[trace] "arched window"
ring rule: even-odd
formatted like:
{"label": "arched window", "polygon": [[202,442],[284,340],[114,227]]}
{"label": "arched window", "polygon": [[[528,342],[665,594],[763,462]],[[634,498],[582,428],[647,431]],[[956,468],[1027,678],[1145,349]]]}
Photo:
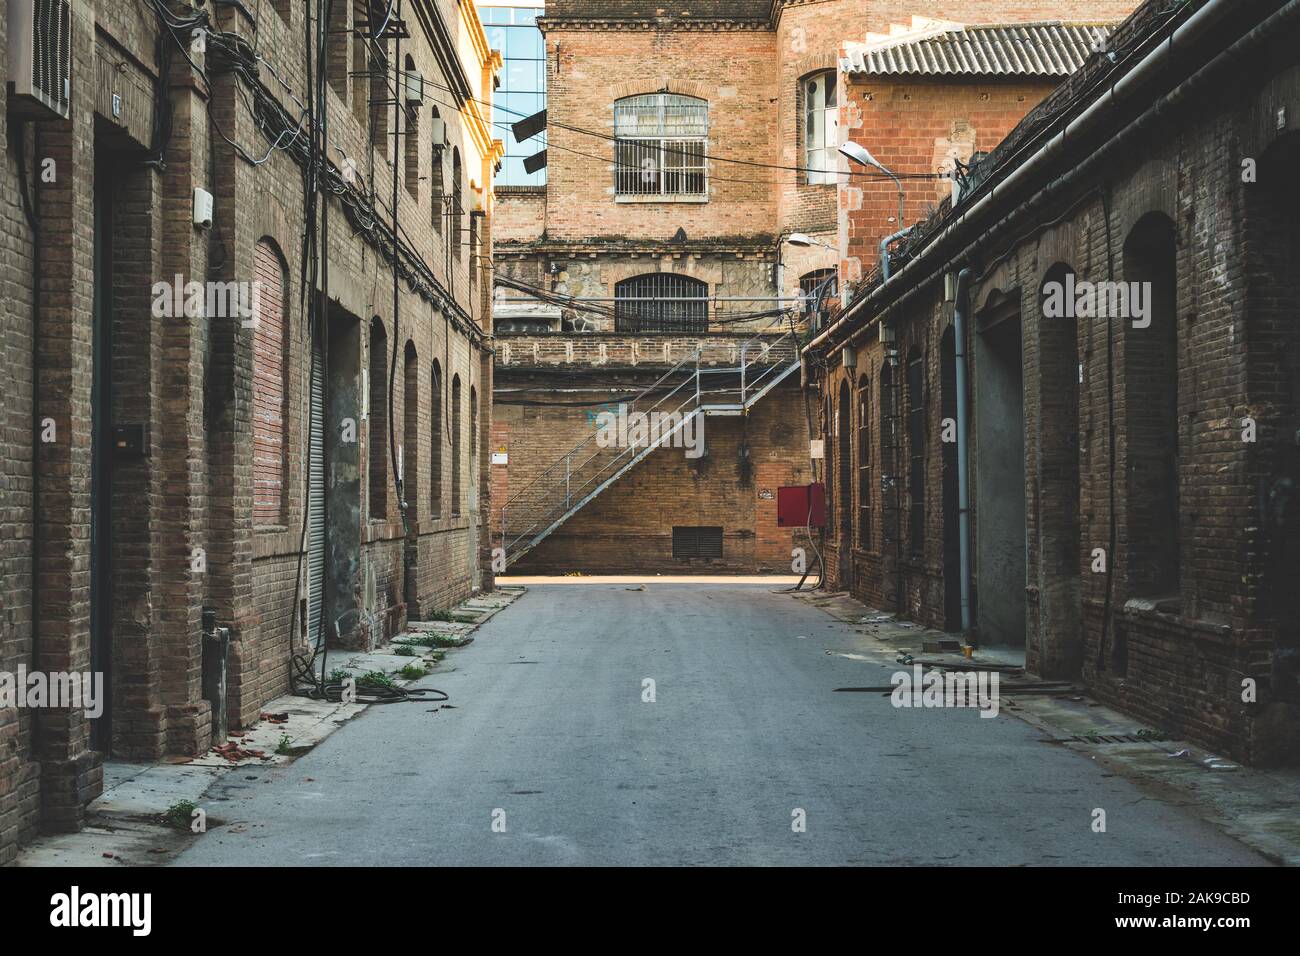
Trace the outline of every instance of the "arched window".
{"label": "arched window", "polygon": [[803,313],[816,329],[825,325],[832,308],[833,301],[838,295],[838,274],[836,268],[818,269],[805,274],[800,279],[800,294],[803,301]]}
{"label": "arched window", "polygon": [[[354,115],[365,134],[365,142],[371,142],[370,128],[371,118],[371,109],[369,101],[370,87],[369,73],[371,66],[370,41],[360,34],[361,25],[367,24],[369,16],[368,6],[370,0],[352,0],[354,36],[353,40],[352,65],[353,78],[352,101]],[[288,0],[284,0],[287,7]]]}
{"label": "arched window", "polygon": [[285,425],[288,393],[286,364],[288,325],[285,314],[287,268],[278,249],[270,239],[264,238],[257,242],[254,257],[255,279],[257,283],[253,362],[253,449],[254,521],[260,524],[280,524],[283,520],[284,494],[287,454]]}
{"label": "arched window", "polygon": [[[391,155],[388,123],[389,107],[393,95],[388,91],[388,63],[382,43],[369,45],[368,103],[370,112],[370,125],[371,145],[380,148],[382,156],[387,158]],[[356,81],[361,82],[363,78],[357,77]]]}
{"label": "arched window", "polygon": [[924,553],[925,547],[926,467],[926,446],[924,404],[924,371],[922,354],[919,348],[913,347],[908,355],[907,368],[907,425],[909,460],[909,544],[912,554],[919,555]]}
{"label": "arched window", "polygon": [[435,359],[432,369],[430,405],[431,427],[431,451],[430,468],[431,490],[431,516],[435,518],[442,517],[443,480],[443,448],[447,438],[443,416],[443,388],[442,375],[439,363]]}
{"label": "arched window", "polygon": [[895,540],[897,525],[897,514],[896,497],[888,491],[895,484],[897,471],[896,455],[897,439],[897,427],[892,366],[887,362],[881,368],[878,378],[878,398],[877,409],[878,415],[879,467],[881,475],[882,499],[882,519],[881,523],[882,545]]}
{"label": "arched window", "polygon": [[[1174,222],[1160,212],[1144,216],[1133,229],[1123,247],[1124,279],[1149,290],[1148,313],[1141,327],[1134,321],[1124,321],[1124,379],[1127,443],[1127,497],[1128,583],[1131,597],[1176,598],[1180,583],[1178,367],[1176,307],[1176,243]],[[1122,671],[1124,661],[1116,660],[1116,668]]]}
{"label": "arched window", "polygon": [[436,234],[442,235],[444,227],[444,217],[446,216],[444,178],[444,147],[445,127],[438,110],[435,106],[431,114],[431,152],[430,179],[431,201],[431,221]]}
{"label": "arched window", "polygon": [[471,485],[475,485],[477,481],[478,457],[478,416],[477,393],[475,388],[471,386],[469,396],[470,429],[469,438],[470,449],[469,462],[469,476]]}
{"label": "arched window", "polygon": [[698,98],[661,92],[618,99],[614,106],[616,172],[616,194],[622,196],[702,196],[707,194],[708,102]]}
{"label": "arched window", "polygon": [[853,481],[854,463],[852,455],[852,435],[853,427],[851,390],[848,380],[840,383],[838,406],[835,418],[837,473],[835,495],[841,502],[838,510],[839,524],[839,540],[842,555],[846,554],[852,543],[853,503]]}
{"label": "arched window", "polygon": [[414,519],[418,517],[419,488],[419,368],[417,351],[413,341],[408,340],[405,349],[404,382],[404,405],[403,409],[404,427],[402,455],[402,476],[403,498],[406,503],[408,517]]}
{"label": "arched window", "polygon": [[872,483],[871,458],[871,395],[869,378],[864,374],[858,381],[858,499],[858,544],[863,549],[869,548],[871,537]]}
{"label": "arched window", "polygon": [[407,104],[406,82],[408,77],[418,76],[414,59],[408,54],[405,58],[405,69],[400,86],[401,106],[405,114],[404,147],[404,183],[406,191],[419,202],[420,135],[420,112],[418,103],[411,105]]}
{"label": "arched window", "polygon": [[452,388],[451,426],[452,476],[452,515],[457,518],[462,512],[462,485],[461,462],[462,422],[461,391],[461,381],[457,374],[453,377]]}
{"label": "arched window", "polygon": [[369,516],[374,519],[387,519],[388,464],[387,337],[382,321],[376,316],[371,323],[369,350],[369,407],[367,436],[369,472]]}
{"label": "arched window", "polygon": [[708,284],[693,278],[672,273],[654,273],[635,277],[618,282],[615,287],[615,331],[633,333],[686,332],[708,331]]}
{"label": "arched window", "polygon": [[348,59],[350,28],[349,21],[349,11],[346,3],[336,2],[328,7],[329,13],[326,46],[327,81],[341,99],[347,102],[348,78]]}
{"label": "arched window", "polygon": [[802,82],[803,136],[805,175],[807,184],[823,184],[836,182],[835,174],[838,168],[838,96],[836,71],[829,70],[806,76]]}
{"label": "arched window", "polygon": [[452,202],[450,240],[454,257],[457,262],[464,252],[461,245],[462,231],[462,218],[466,213],[463,204],[463,173],[459,149],[453,147],[452,182],[453,198]]}

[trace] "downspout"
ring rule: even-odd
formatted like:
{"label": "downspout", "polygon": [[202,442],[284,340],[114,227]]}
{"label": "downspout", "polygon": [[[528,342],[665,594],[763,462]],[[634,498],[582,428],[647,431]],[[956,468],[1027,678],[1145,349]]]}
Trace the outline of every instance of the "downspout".
{"label": "downspout", "polygon": [[967,386],[966,324],[969,307],[969,293],[973,270],[968,266],[958,272],[954,316],[955,367],[957,408],[957,447],[961,628],[963,634],[971,634],[972,628],[971,587],[971,544],[968,465],[969,467],[969,410]]}
{"label": "downspout", "polygon": [[882,280],[887,282],[891,276],[889,246],[893,243],[909,234],[916,227],[910,225],[882,239],[880,243],[880,257]]}

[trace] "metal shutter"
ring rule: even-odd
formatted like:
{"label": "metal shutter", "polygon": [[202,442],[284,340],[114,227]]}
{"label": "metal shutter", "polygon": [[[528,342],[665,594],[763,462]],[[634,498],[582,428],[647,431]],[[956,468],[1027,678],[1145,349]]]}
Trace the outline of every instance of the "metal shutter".
{"label": "metal shutter", "polygon": [[313,343],[310,395],[310,443],[308,483],[309,529],[308,558],[308,635],[313,648],[321,645],[322,608],[324,592],[324,575],[326,560],[325,480],[324,439],[325,398],[323,357],[318,343]]}
{"label": "metal shutter", "polygon": [[678,559],[695,559],[718,560],[722,558],[722,527],[673,526],[673,558]]}

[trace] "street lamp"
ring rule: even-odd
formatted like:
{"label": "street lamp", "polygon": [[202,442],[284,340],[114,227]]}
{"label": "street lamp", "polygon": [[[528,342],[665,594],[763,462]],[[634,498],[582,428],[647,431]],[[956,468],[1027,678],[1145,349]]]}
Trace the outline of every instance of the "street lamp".
{"label": "street lamp", "polygon": [[835,247],[825,242],[821,241],[802,233],[792,233],[786,236],[786,241],[791,245],[797,247],[804,248],[816,246],[837,251]]}
{"label": "street lamp", "polygon": [[839,145],[839,151],[854,163],[864,167],[874,167],[892,179],[898,188],[899,200],[898,225],[901,230],[903,225],[905,193],[902,183],[898,176],[882,164],[862,145],[850,141]]}
{"label": "street lamp", "polygon": [[864,167],[873,167],[881,171],[894,181],[898,189],[899,207],[897,224],[899,228],[896,232],[882,240],[880,246],[881,277],[887,282],[891,276],[889,250],[890,244],[908,234],[912,229],[903,226],[905,199],[905,192],[900,178],[873,157],[871,153],[862,145],[850,141],[839,145],[839,151],[854,163]]}

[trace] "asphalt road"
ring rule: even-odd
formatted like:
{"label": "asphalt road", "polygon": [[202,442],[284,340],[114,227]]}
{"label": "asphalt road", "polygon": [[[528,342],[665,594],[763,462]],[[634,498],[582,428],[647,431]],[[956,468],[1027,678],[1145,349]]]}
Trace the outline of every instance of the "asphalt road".
{"label": "asphalt road", "polygon": [[[1074,752],[1042,741],[1040,732],[1011,716],[983,719],[972,710],[896,709],[881,695],[832,692],[835,687],[887,684],[896,666],[846,659],[826,652],[860,650],[861,639],[822,612],[763,586],[652,584],[643,592],[621,585],[537,586],[478,631],[475,643],[455,652],[423,684],[449,691],[454,709],[413,703],[372,707],[291,765],[228,774],[203,801],[210,817],[223,821],[180,857],[181,865],[933,864],[1154,866],[1260,864],[1263,859],[1211,827]],[[1094,808],[1106,810],[1106,833],[1092,832]],[[644,702],[646,678],[654,681],[655,702]],[[792,826],[800,809],[807,829]]]}

